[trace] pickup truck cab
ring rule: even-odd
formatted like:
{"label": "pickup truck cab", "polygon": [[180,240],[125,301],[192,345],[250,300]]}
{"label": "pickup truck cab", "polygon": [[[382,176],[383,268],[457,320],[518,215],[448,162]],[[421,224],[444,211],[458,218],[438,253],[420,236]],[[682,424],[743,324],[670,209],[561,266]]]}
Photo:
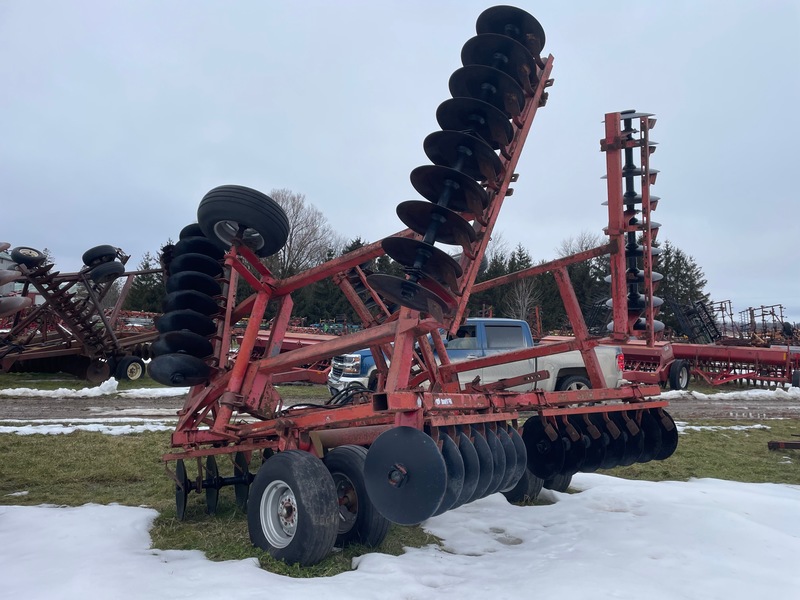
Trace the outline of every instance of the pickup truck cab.
{"label": "pickup truck cab", "polygon": [[[584,389],[591,386],[581,354],[577,351],[570,351],[537,358],[459,372],[459,381],[463,385],[479,377],[482,384],[489,384],[504,379],[543,370],[550,372],[548,378],[511,389],[515,391],[529,391],[537,389],[545,391],[558,391]],[[446,341],[447,353],[452,363],[466,361],[536,345],[528,325],[525,321],[513,319],[483,318],[470,318],[459,328],[457,335]],[[334,357],[327,385],[332,395],[354,384],[360,384],[372,390],[377,388],[377,373],[375,362],[369,349]],[[605,387],[619,387],[623,381],[622,368],[625,359],[619,347],[601,345],[594,348],[605,380]]]}

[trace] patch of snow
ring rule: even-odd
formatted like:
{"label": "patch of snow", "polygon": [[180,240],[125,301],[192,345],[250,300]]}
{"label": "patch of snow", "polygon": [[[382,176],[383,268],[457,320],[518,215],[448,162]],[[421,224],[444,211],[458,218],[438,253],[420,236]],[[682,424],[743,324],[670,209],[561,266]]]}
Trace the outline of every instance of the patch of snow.
{"label": "patch of snow", "polygon": [[14,492],[6,494],[4,496],[17,497],[25,496],[29,494],[29,491],[17,491],[19,492]]}
{"label": "patch of snow", "polygon": [[703,426],[689,425],[685,422],[679,421],[675,421],[680,435],[688,431],[721,431],[725,430],[730,431],[761,430],[770,430],[771,427],[761,424],[744,425],[722,426]]}

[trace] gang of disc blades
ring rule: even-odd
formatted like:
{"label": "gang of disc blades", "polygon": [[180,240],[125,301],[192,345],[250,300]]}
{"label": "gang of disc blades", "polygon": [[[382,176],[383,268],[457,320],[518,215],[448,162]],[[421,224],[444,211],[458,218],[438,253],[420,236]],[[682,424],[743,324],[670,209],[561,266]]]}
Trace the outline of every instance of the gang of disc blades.
{"label": "gang of disc blades", "polygon": [[368,496],[377,510],[390,521],[403,525],[415,525],[432,516],[440,504],[447,488],[447,473],[445,460],[432,438],[416,428],[401,426],[384,431],[369,448],[364,465],[364,478]]}
{"label": "gang of disc blades", "polygon": [[492,452],[485,437],[473,426],[471,429],[472,437],[472,441],[477,452],[480,467],[479,480],[474,493],[470,498],[469,503],[485,496],[493,479],[494,463]]}
{"label": "gang of disc blades", "polygon": [[542,479],[550,479],[562,471],[564,465],[565,455],[565,449],[557,429],[555,440],[551,440],[547,434],[545,428],[540,419],[535,417],[527,420],[523,428],[522,437],[526,447],[528,468],[533,474]]}
{"label": "gang of disc blades", "polygon": [[537,82],[536,73],[536,61],[532,54],[521,44],[508,36],[490,33],[478,35],[468,40],[462,48],[461,57],[463,66],[474,65],[482,65],[491,67],[501,71],[512,77],[525,91],[532,93]]}
{"label": "gang of disc blades", "polygon": [[477,136],[459,131],[437,131],[428,135],[423,142],[423,151],[434,164],[456,169],[479,181],[483,180],[494,181],[502,170],[502,162],[491,146]]}
{"label": "gang of disc blades", "polygon": [[410,175],[411,184],[420,195],[430,202],[444,206],[458,212],[466,212],[480,216],[489,203],[488,193],[478,182],[464,174],[448,167],[436,165],[425,165],[415,168]]}
{"label": "gang of disc blades", "polygon": [[447,474],[447,484],[445,493],[439,505],[434,514],[434,516],[441,514],[454,507],[460,496],[463,489],[465,474],[465,466],[458,447],[449,435],[440,431],[440,438],[442,442],[442,455],[445,462]]}
{"label": "gang of disc blades", "polygon": [[581,469],[586,453],[586,443],[579,429],[577,432],[579,436],[577,440],[572,440],[566,431],[567,426],[561,423],[560,424],[562,428],[561,435],[562,442],[564,446],[564,464],[560,472],[565,475],[571,475],[576,473]]}
{"label": "gang of disc blades", "polygon": [[458,448],[462,458],[464,466],[464,480],[461,493],[454,504],[451,508],[456,508],[468,502],[474,494],[478,484],[480,476],[480,464],[477,452],[474,445],[467,434],[462,431],[458,436]]}
{"label": "gang of disc blades", "polygon": [[504,113],[490,104],[474,98],[462,97],[457,97],[446,100],[437,108],[436,115],[437,121],[443,130],[467,131],[472,130],[494,149],[505,147],[513,138],[513,127]]}
{"label": "gang of disc blades", "polygon": [[480,34],[487,33],[494,33],[511,37],[524,45],[534,54],[540,54],[546,43],[545,33],[542,26],[537,19],[524,10],[511,6],[500,5],[489,8],[481,13],[476,22],[476,32]]}
{"label": "gang of disc blades", "polygon": [[446,299],[419,284],[403,278],[381,273],[368,276],[368,281],[371,287],[386,299],[398,305],[422,312],[431,313],[437,309],[447,314],[450,310],[449,306],[456,301],[452,298]]}
{"label": "gang of disc blades", "polygon": [[[390,237],[382,239],[381,245],[385,252],[398,263],[409,269],[419,268],[425,275],[438,281],[452,289],[457,289],[457,280],[463,273],[460,264],[444,251],[434,246],[412,238]],[[423,261],[418,268],[415,263],[420,257]]]}
{"label": "gang of disc blades", "polygon": [[456,70],[451,76],[448,84],[452,97],[466,97],[473,98],[487,102],[503,112],[507,118],[513,118],[521,114],[525,104],[524,92],[515,79],[500,70],[482,65],[469,65]]}
{"label": "gang of disc blades", "polygon": [[468,221],[452,210],[428,202],[411,200],[398,204],[396,211],[399,218],[406,226],[423,236],[427,234],[428,229],[435,220],[438,224],[433,241],[450,245],[469,246],[476,238],[475,230]]}

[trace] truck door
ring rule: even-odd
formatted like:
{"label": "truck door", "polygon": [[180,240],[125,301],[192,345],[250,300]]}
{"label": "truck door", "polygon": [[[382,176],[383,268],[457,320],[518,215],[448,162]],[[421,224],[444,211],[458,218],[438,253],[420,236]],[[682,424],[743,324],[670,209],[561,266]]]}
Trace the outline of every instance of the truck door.
{"label": "truck door", "polygon": [[[527,338],[521,324],[510,323],[506,324],[494,324],[484,323],[485,341],[485,352],[487,356],[530,347],[531,343]],[[484,384],[493,383],[501,379],[519,376],[536,371],[536,359],[531,359],[510,363],[504,363],[482,369],[481,379]],[[530,384],[525,386],[513,388],[516,392],[532,389],[534,385]]]}
{"label": "truck door", "polygon": [[[479,338],[476,325],[471,325],[465,324],[460,327],[455,336],[448,340],[447,349],[447,353],[451,362],[462,362],[476,359],[484,355]],[[462,386],[481,376],[481,370],[477,369],[459,373],[459,381]]]}

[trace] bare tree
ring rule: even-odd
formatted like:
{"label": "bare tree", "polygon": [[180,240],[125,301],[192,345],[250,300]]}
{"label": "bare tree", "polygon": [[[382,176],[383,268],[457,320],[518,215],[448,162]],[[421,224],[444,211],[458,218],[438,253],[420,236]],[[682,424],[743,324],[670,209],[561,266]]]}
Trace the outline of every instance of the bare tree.
{"label": "bare tree", "polygon": [[507,287],[505,298],[504,314],[511,318],[527,320],[535,305],[541,301],[540,293],[533,278],[525,278],[517,281]]}
{"label": "bare tree", "polygon": [[295,193],[287,189],[273,189],[269,195],[284,209],[289,221],[289,235],[285,246],[274,256],[265,261],[277,277],[282,278],[296,274],[308,268],[324,262],[332,250],[335,255],[345,244],[344,238],[336,234],[321,211],[306,201],[304,194]]}
{"label": "bare tree", "polygon": [[584,230],[577,235],[564,239],[555,250],[559,257],[564,257],[600,246],[602,243],[600,234]]}

